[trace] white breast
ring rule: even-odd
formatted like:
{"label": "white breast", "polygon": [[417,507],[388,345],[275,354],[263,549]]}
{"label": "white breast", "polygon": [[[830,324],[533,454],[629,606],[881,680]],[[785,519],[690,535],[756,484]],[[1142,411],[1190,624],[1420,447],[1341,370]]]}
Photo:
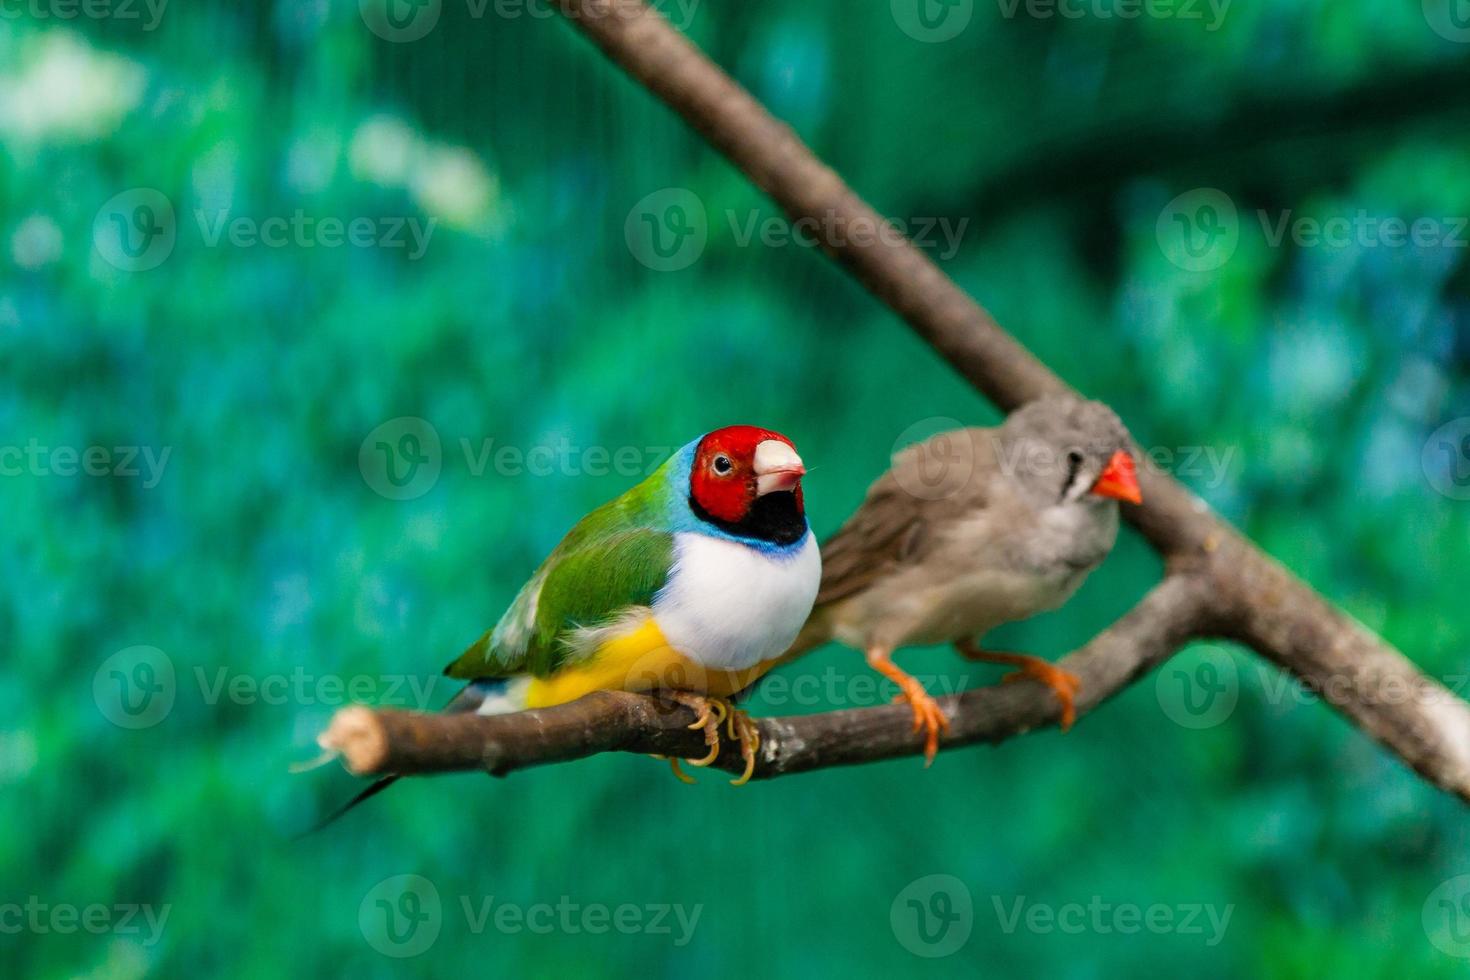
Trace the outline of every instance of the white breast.
{"label": "white breast", "polygon": [[691,659],[710,669],[742,670],[778,656],[791,645],[809,615],[821,581],[820,551],[810,531],[795,550],[786,554],[768,554],[739,543],[702,534],[685,532],[675,535],[674,565],[668,583],[653,604],[654,618],[672,646]]}

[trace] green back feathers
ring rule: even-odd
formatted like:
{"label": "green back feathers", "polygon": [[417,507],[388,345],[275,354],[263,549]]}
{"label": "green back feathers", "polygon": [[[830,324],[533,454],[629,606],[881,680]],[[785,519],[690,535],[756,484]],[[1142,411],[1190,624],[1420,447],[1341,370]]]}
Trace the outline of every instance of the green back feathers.
{"label": "green back feathers", "polygon": [[606,625],[633,607],[648,606],[665,583],[672,563],[673,537],[669,516],[671,460],[637,486],[588,514],[563,539],[526,583],[494,629],[484,635],[445,670],[449,676],[465,679],[531,674],[540,677],[551,673],[578,652],[567,641],[576,630]]}

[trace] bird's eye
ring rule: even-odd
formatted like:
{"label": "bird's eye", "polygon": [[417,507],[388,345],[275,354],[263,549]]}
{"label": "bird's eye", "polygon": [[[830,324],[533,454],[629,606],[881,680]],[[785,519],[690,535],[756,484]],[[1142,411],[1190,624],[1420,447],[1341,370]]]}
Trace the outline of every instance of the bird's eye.
{"label": "bird's eye", "polygon": [[733,464],[729,457],[722,454],[717,456],[713,462],[713,467],[716,473],[721,474],[728,474],[733,468]]}
{"label": "bird's eye", "polygon": [[1083,453],[1076,448],[1067,453],[1068,468],[1065,482],[1062,489],[1063,500],[1077,480],[1085,459]]}

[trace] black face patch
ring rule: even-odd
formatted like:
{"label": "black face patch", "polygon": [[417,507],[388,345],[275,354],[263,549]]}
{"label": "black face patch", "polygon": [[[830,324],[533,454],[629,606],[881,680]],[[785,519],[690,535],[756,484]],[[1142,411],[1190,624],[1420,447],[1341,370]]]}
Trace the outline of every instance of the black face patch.
{"label": "black face patch", "polygon": [[805,517],[797,502],[794,491],[775,491],[758,497],[744,518],[738,521],[724,521],[713,517],[691,496],[689,502],[695,517],[731,535],[786,546],[796,543],[806,535],[808,529]]}

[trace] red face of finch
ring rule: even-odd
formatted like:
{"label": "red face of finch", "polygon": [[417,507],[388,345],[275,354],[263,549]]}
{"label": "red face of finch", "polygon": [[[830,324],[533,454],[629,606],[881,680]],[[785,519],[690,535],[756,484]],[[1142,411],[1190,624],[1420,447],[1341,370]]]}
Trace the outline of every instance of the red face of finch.
{"label": "red face of finch", "polygon": [[719,521],[735,524],[745,520],[761,497],[778,492],[793,492],[797,514],[802,513],[802,493],[800,480],[806,471],[790,440],[776,432],[752,426],[732,426],[711,432],[699,443],[690,474],[690,492],[693,502],[708,515]]}

